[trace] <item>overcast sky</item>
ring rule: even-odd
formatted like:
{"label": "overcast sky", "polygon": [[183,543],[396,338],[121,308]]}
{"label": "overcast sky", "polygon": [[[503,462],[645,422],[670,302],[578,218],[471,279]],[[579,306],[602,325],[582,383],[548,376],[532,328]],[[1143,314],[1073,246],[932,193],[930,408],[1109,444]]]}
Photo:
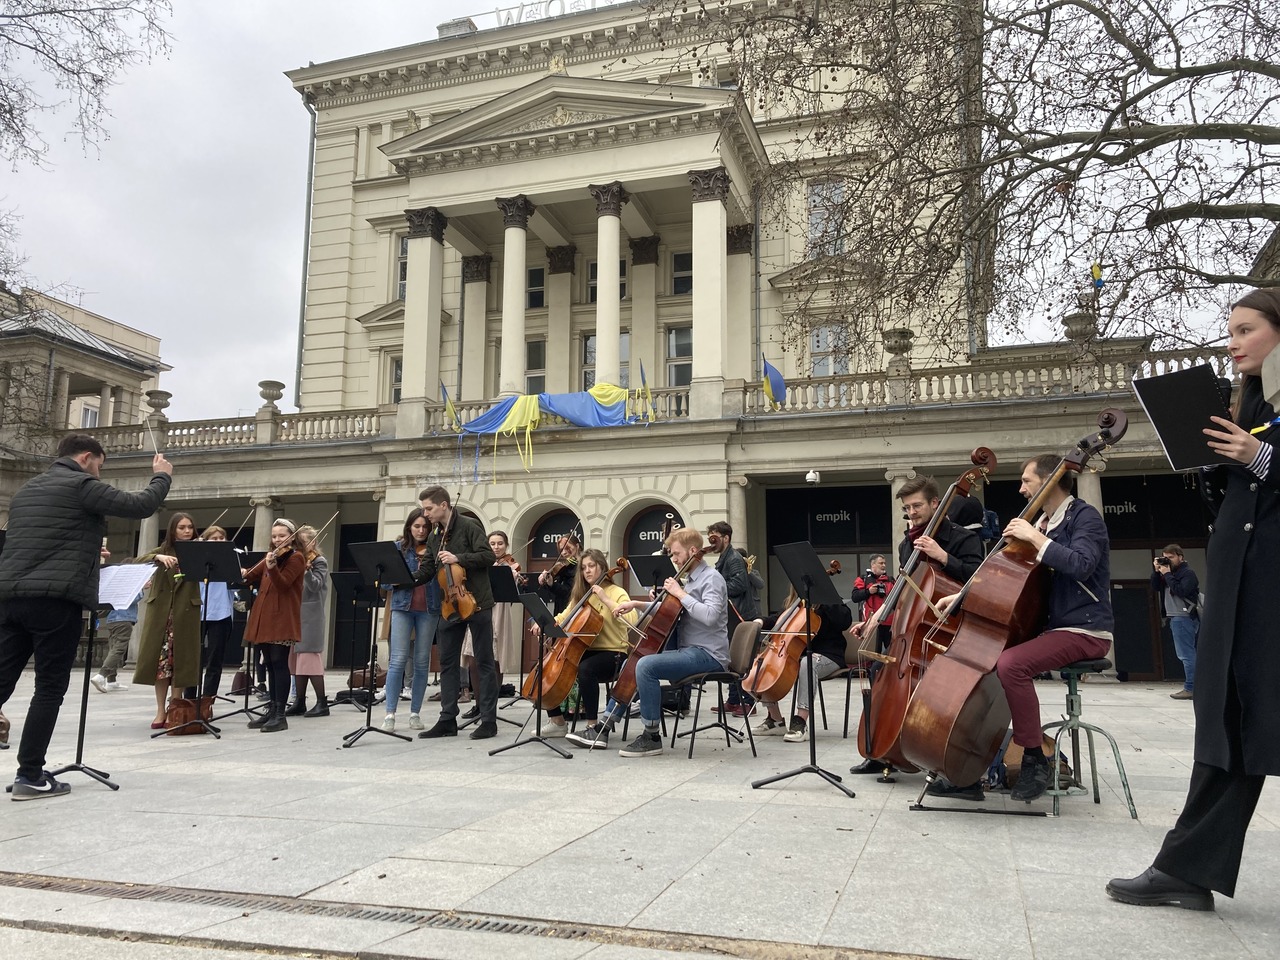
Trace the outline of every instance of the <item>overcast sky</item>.
{"label": "overcast sky", "polygon": [[300,294],[309,125],[307,113],[283,70],[435,38],[438,23],[469,14],[483,30],[496,25],[493,0],[384,0],[356,5],[346,0],[177,0],[169,31],[175,36],[169,57],[131,70],[110,96],[109,141],[87,155],[75,138],[64,139],[67,115],[42,120],[51,170],[0,171],[0,205],[17,210],[28,276],[42,290],[63,282],[79,290],[83,307],[162,338],[162,358],[174,368],[160,382],[173,396],[170,419],[231,417],[252,412],[260,403],[256,382],[273,378],[289,385],[282,406],[292,409]]}

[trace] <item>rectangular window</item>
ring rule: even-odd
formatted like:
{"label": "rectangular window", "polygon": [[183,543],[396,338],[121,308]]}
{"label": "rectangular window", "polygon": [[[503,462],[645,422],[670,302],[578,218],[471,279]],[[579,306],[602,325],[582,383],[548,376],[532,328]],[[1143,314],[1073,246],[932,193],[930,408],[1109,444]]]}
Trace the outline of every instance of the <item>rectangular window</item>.
{"label": "rectangular window", "polygon": [[407,281],[408,251],[408,236],[400,236],[398,243],[397,272],[397,299],[405,300]]}
{"label": "rectangular window", "polygon": [[[847,353],[837,348],[834,335],[834,328],[826,326],[812,328],[809,337],[808,348],[813,378],[840,376],[849,374],[849,363]],[[836,386],[832,385],[822,385],[817,388],[816,402],[820,406],[841,406],[847,404],[850,394],[848,384]]]}
{"label": "rectangular window", "polygon": [[667,331],[666,364],[666,386],[675,387],[689,386],[692,378],[692,326],[669,327]]}
{"label": "rectangular window", "polygon": [[[584,335],[582,355],[582,390],[589,390],[596,382],[595,372],[597,336],[593,331]],[[622,332],[620,335],[619,352],[620,357],[619,380],[614,386],[629,388],[629,362],[630,336],[629,332]]]}
{"label": "rectangular window", "polygon": [[546,339],[537,339],[526,341],[526,357],[525,361],[526,381],[526,394],[532,395],[545,392],[546,384]]}
{"label": "rectangular window", "polygon": [[81,422],[80,426],[83,428],[97,428],[99,420],[99,410],[95,407],[83,406],[81,413]]}
{"label": "rectangular window", "polygon": [[678,252],[672,254],[672,294],[677,295],[684,295],[691,294],[693,289],[693,252]]}
{"label": "rectangular window", "polygon": [[808,259],[845,253],[844,232],[843,228],[844,216],[845,184],[843,180],[820,180],[809,183],[807,200],[808,214],[808,244],[807,255]]}
{"label": "rectangular window", "polygon": [[537,267],[527,269],[527,290],[526,307],[530,309],[541,308],[545,306],[545,268]]}
{"label": "rectangular window", "polygon": [[402,357],[396,356],[391,358],[388,381],[389,385],[388,395],[391,403],[399,403],[401,398],[402,390],[403,362]]}
{"label": "rectangular window", "polygon": [[[598,261],[591,261],[588,265],[588,274],[587,303],[596,303],[598,298],[597,283]],[[620,260],[619,267],[620,284],[619,289],[619,299],[624,300],[627,295],[627,264],[625,260]]]}

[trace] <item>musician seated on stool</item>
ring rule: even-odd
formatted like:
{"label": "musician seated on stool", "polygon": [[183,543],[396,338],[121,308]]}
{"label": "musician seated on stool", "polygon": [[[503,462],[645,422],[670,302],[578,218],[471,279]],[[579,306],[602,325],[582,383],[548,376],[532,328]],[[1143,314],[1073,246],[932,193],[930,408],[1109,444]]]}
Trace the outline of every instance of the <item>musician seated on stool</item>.
{"label": "musician seated on stool", "polygon": [[[821,622],[810,644],[810,652],[801,657],[799,671],[794,687],[795,695],[795,714],[788,728],[778,703],[761,699],[767,710],[767,717],[753,728],[754,735],[783,735],[786,742],[800,742],[806,739],[806,726],[811,710],[812,697],[809,687],[809,670],[806,660],[811,656],[813,660],[813,680],[817,683],[844,668],[846,645],[844,633],[853,623],[852,611],[842,602],[838,604],[819,604],[815,609]],[[775,629],[779,617],[756,619],[764,631]],[[797,598],[793,586],[784,604],[784,610],[790,608]]]}
{"label": "musician seated on stool", "polygon": [[[1022,773],[1011,792],[1011,799],[1030,802],[1046,792],[1050,778],[1049,762],[1043,752],[1039,702],[1032,680],[1039,674],[1078,661],[1106,657],[1112,640],[1113,616],[1109,593],[1109,538],[1102,515],[1095,507],[1071,495],[1072,473],[1064,473],[1047,498],[1039,525],[1016,517],[1003,530],[1004,539],[1021,541],[1036,549],[1036,561],[1051,569],[1046,626],[1041,635],[1005,650],[997,660],[996,671],[1007,698],[1012,719],[1013,741],[1024,749]],[[1041,454],[1023,464],[1020,492],[1030,500],[1062,461],[1057,454]],[[936,796],[972,794],[975,786],[952,786],[940,781],[929,787]],[[940,600],[939,608],[948,610],[957,597]]]}
{"label": "musician seated on stool", "polygon": [[[695,562],[682,585],[676,578],[668,578],[662,586],[668,595],[678,600],[682,608],[676,649],[644,656],[637,661],[635,675],[644,730],[633,742],[619,751],[620,756],[633,758],[656,756],[663,750],[659,731],[661,712],[661,680],[676,680],[699,673],[725,670],[730,662],[727,628],[728,599],[725,579],[707,564]],[[664,542],[672,561],[680,570],[703,545],[702,535],[695,529],[683,527],[672,532]],[[649,600],[630,600],[616,606],[615,615],[646,607]]]}
{"label": "musician seated on stool", "polygon": [[[630,602],[627,592],[607,577],[608,569],[606,556],[599,549],[589,549],[580,555],[568,607],[554,619],[563,626],[584,596],[591,595],[588,601],[604,618],[601,628],[578,663],[577,678],[581,709],[589,723],[583,731],[567,735],[571,742],[589,748],[604,749],[608,743],[608,730],[598,723],[600,692],[600,684],[613,680],[624,661],[630,646],[627,624],[636,624],[637,616],[634,611],[618,613],[619,605]],[[561,707],[557,705],[548,710],[549,723],[541,729],[544,737],[566,737],[567,724]],[[535,624],[531,631],[536,638],[541,636],[541,630]]]}
{"label": "musician seated on stool", "polygon": [[[940,508],[941,496],[937,481],[931,476],[917,476],[903,484],[897,493],[909,526],[898,548],[900,570],[906,567],[913,552],[917,550],[951,579],[963,584],[972,576],[985,557],[980,536],[944,516],[931,537],[923,534]],[[893,610],[884,605],[883,600],[875,608],[872,617],[853,626],[863,638],[879,632],[880,625],[892,623]],[[880,758],[868,758],[849,770],[855,774],[878,774],[895,768]],[[887,638],[881,637],[876,642],[887,644]],[[870,672],[874,680],[875,665]]]}

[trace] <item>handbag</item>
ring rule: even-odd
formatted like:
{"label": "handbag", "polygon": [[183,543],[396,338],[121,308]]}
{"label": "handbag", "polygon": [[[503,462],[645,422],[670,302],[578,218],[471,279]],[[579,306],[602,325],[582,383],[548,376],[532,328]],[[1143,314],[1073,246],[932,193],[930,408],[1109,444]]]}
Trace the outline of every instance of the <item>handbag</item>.
{"label": "handbag", "polygon": [[[351,670],[348,679],[348,688],[353,689],[363,689],[367,688],[367,668],[360,668]],[[384,687],[386,682],[386,672],[385,668],[379,667],[375,677],[375,689],[380,689]]]}
{"label": "handbag", "polygon": [[242,668],[234,674],[230,690],[230,695],[235,696],[242,695],[248,691],[252,686],[249,673]]}
{"label": "handbag", "polygon": [[207,722],[211,720],[214,700],[214,696],[203,696],[194,699],[178,697],[171,698],[165,712],[165,725],[168,735],[204,734],[208,732],[203,725],[193,723],[197,718],[197,703],[200,718]]}

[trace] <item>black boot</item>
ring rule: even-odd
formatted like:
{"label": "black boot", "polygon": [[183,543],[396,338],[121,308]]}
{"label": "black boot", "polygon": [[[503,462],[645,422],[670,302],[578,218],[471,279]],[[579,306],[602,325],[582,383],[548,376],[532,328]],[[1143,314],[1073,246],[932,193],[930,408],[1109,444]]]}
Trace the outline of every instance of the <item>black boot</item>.
{"label": "black boot", "polygon": [[255,719],[248,722],[247,726],[251,729],[260,729],[273,719],[276,708],[274,702],[268,701],[264,706],[264,713]]}
{"label": "black boot", "polygon": [[305,712],[304,717],[322,717],[331,715],[327,699],[322,698],[310,709]]}
{"label": "black boot", "polygon": [[284,712],[284,716],[288,717],[293,716],[302,716],[306,714],[307,710],[306,702],[304,696],[300,695],[287,708]]}
{"label": "black boot", "polygon": [[288,723],[286,717],[287,711],[281,706],[276,704],[271,719],[260,728],[260,732],[274,732],[283,731],[288,729]]}

